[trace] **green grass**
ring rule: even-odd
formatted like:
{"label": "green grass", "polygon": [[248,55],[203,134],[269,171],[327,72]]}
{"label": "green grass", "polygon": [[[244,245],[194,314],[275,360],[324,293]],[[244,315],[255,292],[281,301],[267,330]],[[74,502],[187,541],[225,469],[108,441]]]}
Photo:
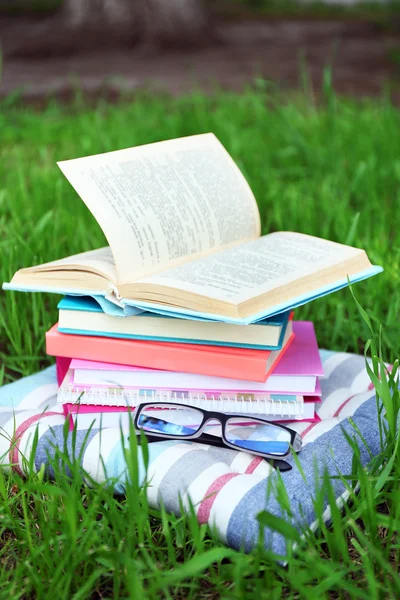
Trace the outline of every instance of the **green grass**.
{"label": "green grass", "polygon": [[[204,3],[208,9],[214,13],[230,16],[249,16],[256,15],[316,18],[362,18],[376,20],[383,19],[385,23],[394,14],[400,14],[400,0],[388,0],[384,2],[377,0],[359,0],[351,4],[327,3],[323,0],[310,0],[306,2],[299,0],[205,0]],[[63,0],[2,0],[0,7],[0,12],[14,14],[51,12],[63,6]]]}
{"label": "green grass", "polygon": [[[387,100],[356,102],[337,99],[330,89],[328,76],[319,109],[314,106],[311,90],[301,98],[285,98],[268,93],[269,87],[262,83],[242,95],[219,93],[209,99],[198,93],[178,99],[143,96],[115,107],[101,101],[92,109],[79,100],[70,108],[51,103],[40,112],[19,106],[13,101],[2,103],[0,115],[0,280],[9,280],[15,269],[99,246],[105,242],[102,232],[57,168],[55,161],[204,131],[214,131],[242,168],[259,202],[264,232],[289,228],[365,247],[372,261],[385,266],[385,273],[354,287],[354,291],[371,318],[374,333],[382,322],[382,353],[385,360],[394,361],[399,354],[400,326],[400,112]],[[259,547],[247,556],[213,541],[204,525],[200,527],[192,516],[180,519],[148,508],[144,490],[138,487],[135,466],[135,448],[131,448],[131,479],[125,498],[114,499],[105,486],[82,486],[79,471],[72,466],[72,482],[58,467],[55,485],[43,479],[43,472],[25,481],[16,474],[0,476],[0,589],[6,598],[218,598],[361,598],[399,598],[400,463],[392,417],[386,449],[366,474],[355,458],[352,479],[361,483],[358,497],[354,493],[342,516],[332,503],[333,528],[323,527],[319,535],[309,533],[285,569]],[[44,348],[44,332],[55,322],[58,297],[32,294],[0,293],[0,374],[6,383],[50,363]],[[348,289],[299,309],[296,317],[314,319],[320,346],[360,353],[372,335]],[[399,401],[396,393],[392,402],[387,387],[376,380],[378,392],[389,408]],[[329,480],[318,497],[329,492]]]}
{"label": "green grass", "polygon": [[45,13],[54,11],[60,8],[64,0],[2,0],[0,7],[0,13],[18,14],[31,13]]}
{"label": "green grass", "polygon": [[306,1],[296,0],[219,0],[214,3],[210,0],[209,3],[216,12],[234,17],[252,16],[253,15],[271,17],[306,18],[311,19],[315,18],[328,19],[363,19],[375,21],[383,26],[390,27],[390,20],[394,15],[398,15],[400,11],[400,0],[391,0],[384,2],[377,0],[362,0],[349,4],[344,4],[339,1],[335,3],[328,3],[323,0],[310,0]]}

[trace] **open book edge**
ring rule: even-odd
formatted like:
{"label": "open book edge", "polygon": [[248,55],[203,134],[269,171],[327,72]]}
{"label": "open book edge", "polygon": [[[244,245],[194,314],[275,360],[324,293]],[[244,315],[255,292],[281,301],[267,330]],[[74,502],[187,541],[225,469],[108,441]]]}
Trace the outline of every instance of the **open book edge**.
{"label": "open book edge", "polygon": [[[296,308],[316,299],[346,287],[350,284],[356,283],[383,272],[383,267],[373,265],[369,268],[346,278],[341,278],[335,282],[318,288],[311,293],[300,294],[288,301],[278,303],[265,310],[258,311],[250,316],[242,317],[230,316],[203,311],[181,308],[144,301],[136,301],[121,297],[121,304],[163,315],[190,319],[195,318],[200,320],[215,321],[223,321],[228,323],[246,325],[256,322],[288,310]],[[20,284],[12,283],[3,283],[2,288],[5,290],[27,292],[48,292],[63,295],[86,296],[96,296],[100,294],[105,297],[110,291],[106,289],[102,291],[83,287],[72,291],[69,287],[59,286],[43,286],[32,284]]]}
{"label": "open book edge", "polygon": [[371,267],[348,277],[339,279],[331,284],[321,286],[311,293],[300,294],[292,299],[284,302],[278,303],[265,310],[262,310],[250,316],[244,317],[237,317],[217,315],[217,314],[181,308],[177,310],[173,307],[166,306],[161,306],[155,303],[139,301],[132,302],[128,298],[122,301],[127,304],[163,315],[173,315],[180,318],[191,318],[195,317],[212,321],[218,321],[222,320],[229,323],[233,323],[245,325],[251,324],[289,310],[292,310],[314,300],[344,288],[351,284],[357,283],[380,273],[384,271],[381,266],[371,265]]}
{"label": "open book edge", "polygon": [[[252,241],[211,254],[201,259],[193,259],[184,264],[138,280],[131,285],[117,287],[105,277],[89,272],[93,264],[97,271],[100,260],[93,259],[98,255],[94,251],[27,269],[22,269],[15,274],[8,289],[35,289],[73,293],[88,292],[88,288],[99,295],[115,295],[119,301],[125,300],[138,307],[145,303],[178,312],[187,310],[237,319],[245,319],[266,311],[281,303],[291,303],[302,294],[311,297],[320,287],[335,288],[337,282],[368,271],[372,266],[364,250],[293,232],[275,232]],[[105,249],[99,249],[97,253],[110,261]],[[113,269],[111,262],[105,262],[105,270]]]}

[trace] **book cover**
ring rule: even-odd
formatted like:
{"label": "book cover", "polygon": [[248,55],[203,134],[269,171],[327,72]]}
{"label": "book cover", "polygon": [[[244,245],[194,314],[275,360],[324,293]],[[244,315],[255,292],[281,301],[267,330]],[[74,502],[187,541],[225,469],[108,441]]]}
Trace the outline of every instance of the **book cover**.
{"label": "book cover", "polygon": [[97,301],[90,297],[79,297],[65,296],[58,305],[59,311],[59,317],[58,330],[64,333],[69,333],[79,335],[95,335],[103,337],[149,340],[177,343],[202,344],[271,350],[281,349],[287,327],[291,326],[289,319],[290,312],[286,312],[271,318],[262,320],[248,326],[194,319],[183,319],[144,311],[137,315],[116,320],[113,316],[104,313]]}
{"label": "book cover", "polygon": [[289,377],[293,375],[302,376],[308,376],[312,375],[318,377],[324,374],[315,331],[314,324],[309,321],[293,321],[293,330],[296,337],[284,357],[275,367],[273,374],[277,376],[285,376]]}
{"label": "book cover", "polygon": [[70,366],[72,359],[67,357],[60,356],[56,356],[56,372],[57,382],[58,386],[60,386],[66,375]]}
{"label": "book cover", "polygon": [[245,380],[260,381],[265,381],[271,371],[277,364],[289,347],[294,337],[293,333],[280,351],[258,350],[226,347],[180,344],[170,344],[159,342],[130,340],[91,336],[82,336],[60,333],[55,324],[46,334],[46,351],[50,356],[70,357],[119,364],[193,373],[222,377],[234,377]]}

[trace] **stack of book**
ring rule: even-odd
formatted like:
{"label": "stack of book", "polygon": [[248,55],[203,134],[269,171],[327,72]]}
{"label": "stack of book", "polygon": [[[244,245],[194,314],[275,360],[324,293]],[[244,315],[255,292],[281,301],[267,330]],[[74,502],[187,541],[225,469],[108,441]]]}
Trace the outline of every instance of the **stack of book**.
{"label": "stack of book", "polygon": [[141,402],[152,401],[175,402],[221,412],[265,416],[272,420],[315,419],[315,403],[320,400],[321,390],[318,378],[323,374],[314,328],[312,322],[294,322],[288,312],[253,325],[245,326],[161,317],[146,312],[124,318],[106,315],[94,300],[89,298],[66,297],[59,303],[59,321],[46,335],[47,354],[56,356],[60,386],[58,398],[74,421],[79,414],[79,425],[99,425],[100,421],[108,426],[128,425],[129,409]]}
{"label": "stack of book", "polygon": [[295,232],[277,232],[261,236],[261,221],[256,201],[242,173],[212,133],[58,163],[61,169],[97,220],[109,243],[107,247],[17,271],[10,283],[2,285],[6,289],[62,293],[58,322],[46,335],[47,353],[56,357],[60,382],[59,399],[72,419],[87,425],[100,420],[104,426],[128,423],[130,410],[140,402],[157,401],[187,404],[229,413],[264,416],[274,420],[316,419],[315,407],[321,396],[319,377],[323,374],[313,323],[292,320],[295,307],[380,272],[381,268],[372,266],[364,250]]}

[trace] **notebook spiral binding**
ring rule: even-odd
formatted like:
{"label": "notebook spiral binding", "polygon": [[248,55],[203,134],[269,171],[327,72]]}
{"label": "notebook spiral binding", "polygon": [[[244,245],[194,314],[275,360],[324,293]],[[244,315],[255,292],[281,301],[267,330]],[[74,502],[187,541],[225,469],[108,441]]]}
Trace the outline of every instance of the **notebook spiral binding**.
{"label": "notebook spiral binding", "polygon": [[304,401],[302,396],[276,396],[257,394],[240,395],[234,394],[221,394],[217,395],[203,392],[185,392],[162,390],[130,390],[115,388],[99,388],[79,386],[60,387],[58,394],[58,402],[63,404],[70,403],[77,403],[95,405],[132,407],[144,402],[162,402],[188,405],[208,410],[231,413],[238,412],[242,414],[253,414],[292,417],[296,419],[301,419],[304,412]]}

